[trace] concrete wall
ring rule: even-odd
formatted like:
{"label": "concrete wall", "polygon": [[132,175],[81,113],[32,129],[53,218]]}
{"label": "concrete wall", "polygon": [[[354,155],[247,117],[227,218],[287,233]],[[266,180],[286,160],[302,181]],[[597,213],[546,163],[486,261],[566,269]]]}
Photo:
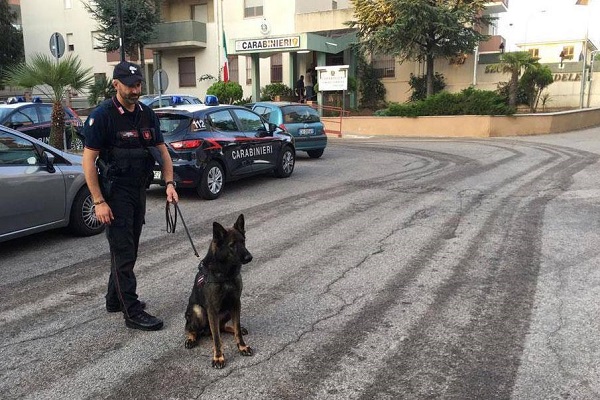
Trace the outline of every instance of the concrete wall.
{"label": "concrete wall", "polygon": [[[341,126],[342,136],[361,135],[372,135],[418,137],[497,137],[547,134],[564,132],[582,129],[600,125],[600,108],[587,109],[541,114],[520,114],[512,116],[439,116],[410,118],[406,117],[344,117]],[[340,129],[339,119],[323,118],[326,129],[335,131]]]}

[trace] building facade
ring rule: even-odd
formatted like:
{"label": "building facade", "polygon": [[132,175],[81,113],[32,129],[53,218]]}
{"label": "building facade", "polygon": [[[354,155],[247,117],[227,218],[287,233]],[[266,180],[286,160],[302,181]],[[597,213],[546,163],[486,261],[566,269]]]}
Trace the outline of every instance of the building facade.
{"label": "building facade", "polygon": [[[207,89],[221,76],[225,54],[229,62],[230,79],[241,84],[246,99],[258,100],[262,87],[270,83],[280,82],[292,88],[299,76],[313,73],[315,67],[335,65],[349,65],[349,75],[353,75],[356,62],[349,47],[357,39],[345,23],[353,18],[351,0],[164,0],[161,12],[163,21],[157,28],[157,36],[146,45],[145,66],[149,93],[157,92],[152,79],[157,69],[163,70],[169,79],[165,93],[191,94],[203,98]],[[26,58],[35,53],[49,53],[49,42],[53,32],[59,32],[65,38],[66,52],[78,55],[85,67],[91,67],[96,75],[110,77],[114,66],[119,60],[119,53],[105,53],[100,50],[96,38],[98,27],[84,7],[81,0],[20,0]],[[588,83],[589,73],[584,79],[585,65],[589,65],[597,50],[591,41],[567,38],[562,41],[518,44],[519,49],[530,51],[550,67],[555,75],[555,82],[549,89],[553,108],[575,108],[582,104],[598,105],[600,89]],[[471,53],[451,60],[436,60],[435,71],[444,75],[448,91],[459,91],[471,85],[479,89],[495,90],[499,82],[508,80],[508,76],[494,67],[504,49],[505,40],[493,24],[486,33],[492,36]],[[423,75],[425,66],[417,62],[400,63],[391,57],[378,56],[372,61],[387,91],[386,101],[404,102],[410,97],[409,74]],[[497,0],[488,2],[486,14],[497,15],[508,10],[508,0]],[[350,107],[356,106],[356,96],[351,96]],[[140,62],[138,54],[131,59]]]}

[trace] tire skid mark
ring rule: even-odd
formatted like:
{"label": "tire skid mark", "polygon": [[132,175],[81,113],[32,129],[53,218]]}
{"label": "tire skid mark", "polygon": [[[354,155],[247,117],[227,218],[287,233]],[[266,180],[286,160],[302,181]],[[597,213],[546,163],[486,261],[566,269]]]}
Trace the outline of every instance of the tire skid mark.
{"label": "tire skid mark", "polygon": [[[364,308],[357,317],[350,320],[334,340],[326,342],[323,346],[304,358],[305,372],[292,375],[291,382],[322,381],[327,379],[327,374],[323,374],[323,369],[315,368],[316,365],[321,366],[325,365],[332,366],[339,362],[341,355],[336,344],[343,336],[349,349],[359,344],[369,331],[369,326],[376,326],[384,317],[386,310],[397,304],[402,292],[410,282],[414,281],[422,265],[427,264],[427,256],[439,252],[450,233],[456,229],[451,217],[442,228],[440,233],[430,240],[425,249],[410,261],[410,267],[393,277],[387,289],[381,293],[394,293],[389,295],[382,294],[376,301]],[[586,166],[596,161],[598,157],[589,153],[573,151],[567,148],[567,156],[577,155],[579,159],[575,164],[570,157],[560,162],[551,169],[557,172],[565,180],[570,178],[572,173],[578,172]],[[381,369],[387,371],[395,371],[383,375],[384,379],[378,379],[372,386],[379,392],[383,384],[398,380],[398,370],[392,361],[387,360],[391,365]],[[551,153],[551,163],[558,157],[559,151],[556,147],[542,146],[531,146]],[[410,354],[401,353],[394,355],[394,359],[406,359],[406,372],[410,367],[411,361]],[[530,181],[522,184],[517,191],[524,190],[527,194],[527,186],[537,179],[534,175]],[[410,342],[417,340],[422,333],[420,329],[415,329]],[[524,176],[531,175],[541,166],[528,169],[520,175]],[[509,185],[515,177],[487,192],[489,194],[500,189],[502,185]],[[511,204],[507,203],[501,204],[503,211],[510,211]],[[469,212],[473,204],[469,204],[462,209],[463,214]],[[300,392],[298,398],[309,395],[313,392],[309,390],[304,392]],[[525,331],[519,331],[520,335],[517,342],[521,344]],[[373,393],[366,391],[363,399],[372,398]],[[541,207],[552,197],[546,196],[541,204],[535,204]],[[438,312],[428,322],[440,317]],[[530,298],[529,311],[533,295],[529,292]],[[533,214],[540,220],[543,208],[539,215]],[[313,371],[318,371],[319,376],[313,375]],[[394,393],[406,393],[401,390]],[[326,370],[333,370],[337,369],[332,367]],[[527,144],[519,143],[521,145],[527,146]]]}

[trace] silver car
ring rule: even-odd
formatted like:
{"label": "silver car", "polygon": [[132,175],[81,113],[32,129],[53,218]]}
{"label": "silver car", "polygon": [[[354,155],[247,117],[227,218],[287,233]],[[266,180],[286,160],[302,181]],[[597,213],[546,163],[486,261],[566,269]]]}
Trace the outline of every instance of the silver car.
{"label": "silver car", "polygon": [[88,236],[97,234],[103,231],[105,227],[95,218],[93,200],[85,182],[82,166],[82,156],[63,152],[27,135],[0,125],[0,242],[38,232],[61,227],[68,227],[73,234],[80,236]]}

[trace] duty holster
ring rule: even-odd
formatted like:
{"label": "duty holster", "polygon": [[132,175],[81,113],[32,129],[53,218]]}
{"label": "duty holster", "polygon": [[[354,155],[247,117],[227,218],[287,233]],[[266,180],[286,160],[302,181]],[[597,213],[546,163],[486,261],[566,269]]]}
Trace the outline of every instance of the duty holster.
{"label": "duty holster", "polygon": [[117,174],[116,168],[113,166],[109,167],[103,159],[97,157],[96,164],[99,174],[98,178],[100,187],[102,194],[105,199],[110,199],[112,193],[113,187]]}

